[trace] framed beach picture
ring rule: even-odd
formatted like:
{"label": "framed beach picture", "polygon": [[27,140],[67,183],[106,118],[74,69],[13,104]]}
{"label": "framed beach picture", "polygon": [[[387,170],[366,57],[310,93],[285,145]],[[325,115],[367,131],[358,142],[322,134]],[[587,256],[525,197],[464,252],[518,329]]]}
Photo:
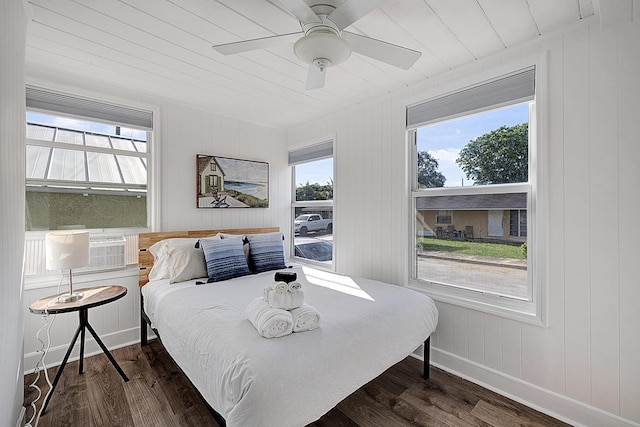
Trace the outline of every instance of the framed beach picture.
{"label": "framed beach picture", "polygon": [[197,167],[197,208],[267,208],[269,201],[269,166],[267,162],[262,162],[207,155],[198,154],[196,159]]}

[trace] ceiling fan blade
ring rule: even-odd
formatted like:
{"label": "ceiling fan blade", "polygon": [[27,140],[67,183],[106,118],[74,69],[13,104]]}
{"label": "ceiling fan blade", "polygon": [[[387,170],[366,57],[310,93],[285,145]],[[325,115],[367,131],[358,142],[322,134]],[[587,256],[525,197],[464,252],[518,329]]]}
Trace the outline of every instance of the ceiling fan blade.
{"label": "ceiling fan blade", "polygon": [[372,11],[376,9],[388,0],[347,0],[326,17],[338,26],[337,27],[341,30],[349,26]]}
{"label": "ceiling fan blade", "polygon": [[309,66],[306,87],[307,90],[322,88],[324,86],[326,74],[326,67],[322,70],[314,64],[310,64]]}
{"label": "ceiling fan blade", "polygon": [[353,51],[400,68],[407,70],[420,58],[421,52],[375,39],[349,32],[342,31],[342,36],[349,44]]}
{"label": "ceiling fan blade", "polygon": [[216,45],[212,46],[213,49],[225,55],[234,54],[255,50],[274,47],[281,45],[295,43],[303,34],[301,31],[296,33],[292,33],[249,40]]}
{"label": "ceiling fan blade", "polygon": [[295,16],[299,21],[303,23],[316,22],[321,22],[320,19],[304,0],[278,0],[283,6]]}

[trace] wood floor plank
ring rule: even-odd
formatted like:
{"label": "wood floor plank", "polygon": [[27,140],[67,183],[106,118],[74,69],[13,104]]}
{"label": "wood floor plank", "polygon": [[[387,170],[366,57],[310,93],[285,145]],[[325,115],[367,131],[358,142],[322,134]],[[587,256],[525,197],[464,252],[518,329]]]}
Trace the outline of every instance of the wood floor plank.
{"label": "wood floor plank", "polygon": [[154,427],[160,425],[177,426],[181,425],[179,419],[171,409],[170,405],[161,389],[155,386],[157,380],[144,357],[138,357],[134,363],[123,365],[123,369],[127,369],[127,372],[133,372],[129,380],[124,386],[125,396],[130,409],[134,426],[149,427]]}
{"label": "wood floor plank", "polygon": [[86,397],[89,404],[91,419],[90,425],[95,426],[115,425],[122,426],[134,426],[129,405],[126,400],[121,398],[125,395],[124,388],[124,382],[111,363],[105,355],[101,354],[92,357],[91,363],[85,363],[86,372],[82,375],[92,379],[86,382],[87,389],[87,393]]}
{"label": "wood floor plank", "polygon": [[459,399],[454,396],[449,395],[438,389],[421,384],[414,384],[405,391],[401,396],[402,399],[416,407],[433,406],[443,412],[458,420],[464,425],[476,427],[491,427],[487,423],[471,415],[470,413],[474,406],[463,399]]}
{"label": "wood floor plank", "polygon": [[520,416],[515,412],[500,408],[481,400],[474,408],[471,412],[471,414],[483,420],[492,426],[511,427],[520,427],[524,425],[527,427],[546,427],[546,424],[541,424],[534,421],[529,421],[523,424]]}
{"label": "wood floor plank", "polygon": [[[161,389],[170,405],[176,414],[180,414],[195,405],[201,405],[202,399],[199,395],[193,393],[194,388],[180,369],[173,361],[162,346],[158,341],[152,341],[149,346],[145,349],[146,354],[150,361],[149,365],[155,376],[158,376],[164,380],[165,384]],[[210,417],[207,421],[214,422]]]}
{"label": "wood floor plank", "polygon": [[402,427],[406,426],[406,421],[373,400],[367,397],[365,393],[355,393],[348,398],[349,402],[343,402],[338,405],[341,411],[360,426],[383,427]]}
{"label": "wood floor plank", "polygon": [[[209,407],[158,341],[154,340],[146,347],[135,345],[111,351],[114,357],[131,380],[125,383],[104,354],[84,359],[85,373],[78,375],[78,362],[69,363],[66,367],[47,411],[40,420],[39,427],[63,426],[144,427],[220,426]],[[435,368],[431,369],[431,380],[422,380],[422,362],[410,357],[390,368],[384,373],[355,392],[309,427],[355,427],[359,426],[404,427],[408,426],[439,427],[496,427],[505,425],[563,427],[567,425],[534,410],[474,384]],[[35,392],[27,387],[34,376],[29,374],[25,378],[25,406],[35,397]],[[37,383],[47,389],[43,375]],[[50,379],[55,375],[56,368],[51,368]],[[27,409],[27,419],[34,410]],[[42,405],[42,397],[37,408]]]}

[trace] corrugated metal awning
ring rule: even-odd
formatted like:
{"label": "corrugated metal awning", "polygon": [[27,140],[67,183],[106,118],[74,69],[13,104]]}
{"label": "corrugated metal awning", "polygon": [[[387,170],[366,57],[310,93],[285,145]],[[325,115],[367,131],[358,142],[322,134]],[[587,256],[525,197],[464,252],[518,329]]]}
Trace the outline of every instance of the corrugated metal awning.
{"label": "corrugated metal awning", "polygon": [[133,191],[138,195],[146,190],[147,178],[147,141],[115,135],[107,135],[91,132],[74,130],[32,123],[27,123],[26,172],[27,190],[34,191],[52,189],[56,191],[73,190],[85,190],[90,193],[92,189],[102,192],[115,191],[120,194]]}

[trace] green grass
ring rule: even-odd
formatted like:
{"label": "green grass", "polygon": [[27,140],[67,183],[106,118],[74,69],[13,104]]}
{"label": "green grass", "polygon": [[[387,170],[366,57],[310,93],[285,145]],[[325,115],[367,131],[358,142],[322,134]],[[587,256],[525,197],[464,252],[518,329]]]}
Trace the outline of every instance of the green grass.
{"label": "green grass", "polygon": [[518,259],[526,259],[520,245],[497,243],[493,243],[453,240],[448,240],[432,238],[419,238],[418,242],[422,245],[422,249],[426,251],[431,251],[452,252],[465,255],[487,256],[494,257]]}

